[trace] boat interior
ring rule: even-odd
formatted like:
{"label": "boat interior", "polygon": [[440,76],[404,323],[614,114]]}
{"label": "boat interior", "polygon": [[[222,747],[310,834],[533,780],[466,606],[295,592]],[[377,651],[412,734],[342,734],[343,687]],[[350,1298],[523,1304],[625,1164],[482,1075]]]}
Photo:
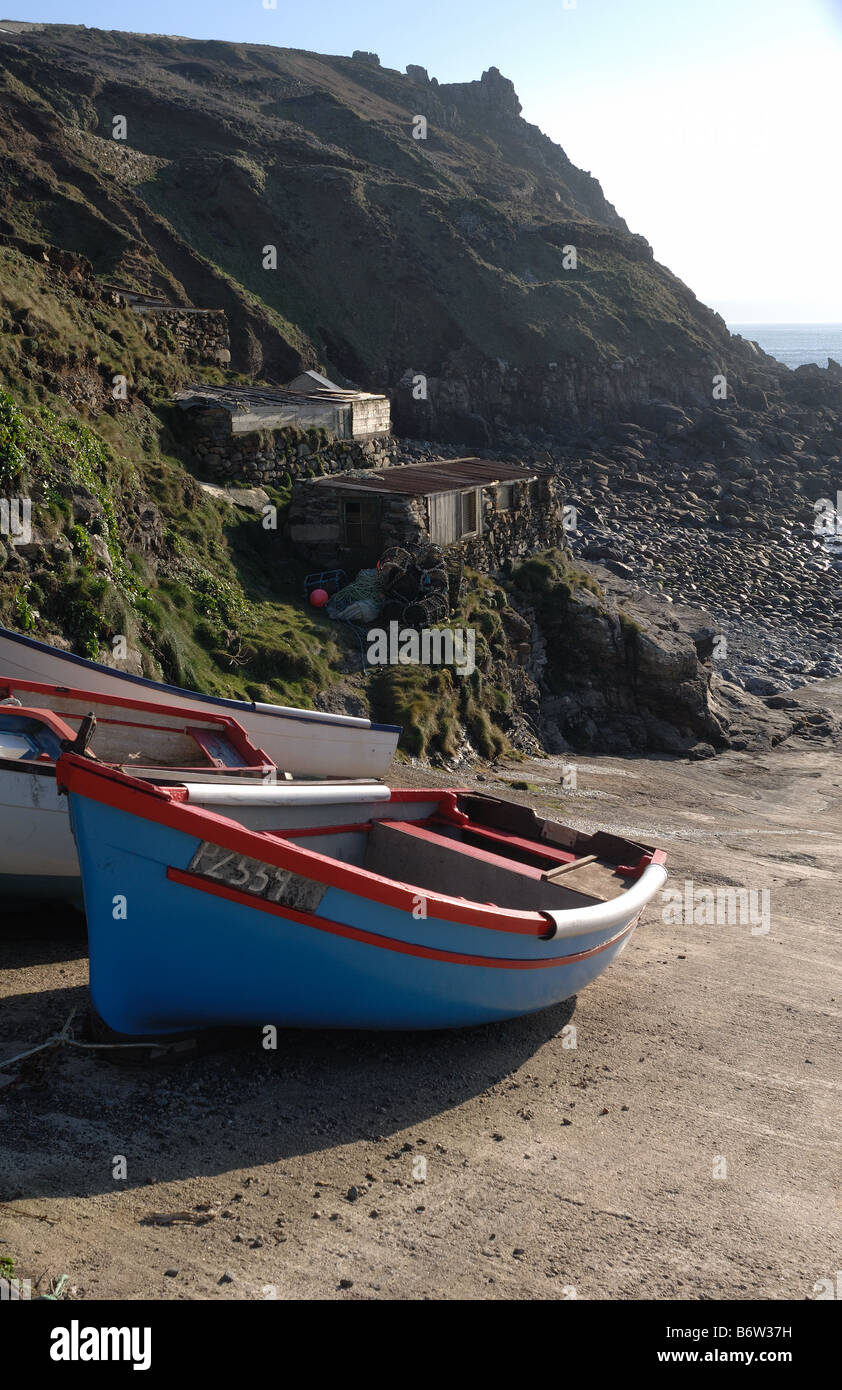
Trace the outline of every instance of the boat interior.
{"label": "boat interior", "polygon": [[87,751],[100,760],[133,775],[165,784],[184,780],[195,774],[206,780],[273,782],[284,778],[264,752],[255,747],[239,724],[231,719],[147,706],[137,708],[110,697],[62,691],[55,687],[6,680],[0,681],[0,760],[52,764],[60,754],[62,742],[76,740],[86,719],[94,716]]}
{"label": "boat interior", "polygon": [[[487,795],[468,793],[392,793],[390,800],[376,800],[361,787],[355,803],[323,801],[319,806],[272,807],[265,830],[304,848],[404,884],[465,899],[520,910],[542,910],[585,906],[619,897],[640,876],[654,852],[650,847],[601,831],[589,835],[536,815],[530,808]],[[278,799],[284,798],[285,789],[277,788]]]}

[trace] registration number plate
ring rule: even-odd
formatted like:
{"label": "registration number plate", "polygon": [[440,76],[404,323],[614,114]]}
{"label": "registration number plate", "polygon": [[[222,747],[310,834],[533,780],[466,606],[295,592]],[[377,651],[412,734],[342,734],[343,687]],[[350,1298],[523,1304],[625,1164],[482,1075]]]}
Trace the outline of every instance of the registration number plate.
{"label": "registration number plate", "polygon": [[312,912],[318,906],[327,890],[327,886],[297,874],[227,850],[213,843],[202,842],[190,862],[189,871],[209,880],[223,883],[230,887],[263,899],[305,912]]}

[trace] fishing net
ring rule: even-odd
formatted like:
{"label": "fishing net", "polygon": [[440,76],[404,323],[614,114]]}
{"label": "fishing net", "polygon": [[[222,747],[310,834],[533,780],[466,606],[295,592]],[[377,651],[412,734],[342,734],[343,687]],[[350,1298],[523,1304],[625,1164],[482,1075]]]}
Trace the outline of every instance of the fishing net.
{"label": "fishing net", "polygon": [[331,618],[354,624],[363,624],[372,622],[380,615],[383,605],[383,588],[381,574],[376,568],[359,571],[357,578],[334,595],[325,607],[325,611]]}

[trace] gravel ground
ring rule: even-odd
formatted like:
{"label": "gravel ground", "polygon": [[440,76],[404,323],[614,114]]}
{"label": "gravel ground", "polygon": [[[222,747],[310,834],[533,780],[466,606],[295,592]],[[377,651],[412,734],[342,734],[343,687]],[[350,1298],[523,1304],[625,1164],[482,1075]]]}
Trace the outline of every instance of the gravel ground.
{"label": "gravel ground", "polygon": [[[529,1019],[457,1033],[399,1035],[282,1033],[275,1053],[248,1032],[213,1038],[203,1052],[169,1064],[116,1064],[100,1054],[64,1049],[0,1079],[0,1250],[42,1293],[59,1274],[69,1274],[67,1298],[228,1299],[807,1299],[839,1266],[839,972],[837,884],[842,863],[842,751],[789,742],[762,757],[735,753],[697,764],[668,758],[579,760],[577,792],[561,792],[556,759],[485,772],[482,787],[525,778],[533,789],[509,794],[576,824],[628,828],[667,847],[673,885],[768,887],[772,929],[756,936],[749,926],[668,925],[654,905],[620,960],[578,999]],[[56,912],[5,919],[0,940],[0,1058],[43,1038],[86,1002],[85,937]],[[842,710],[842,680],[823,684],[820,698]],[[446,783],[446,775],[405,769],[401,781]],[[121,1155],[128,1175],[114,1178]]]}
{"label": "gravel ground", "polygon": [[757,694],[803,687],[806,683],[842,674],[842,623],[839,606],[842,589],[842,564],[837,553],[816,540],[805,525],[781,531],[775,543],[740,532],[676,529],[667,516],[641,519],[625,512],[626,499],[619,492],[609,525],[585,520],[578,535],[571,538],[574,554],[605,564],[652,595],[705,610],[714,621],[721,639],[714,658],[722,676]]}

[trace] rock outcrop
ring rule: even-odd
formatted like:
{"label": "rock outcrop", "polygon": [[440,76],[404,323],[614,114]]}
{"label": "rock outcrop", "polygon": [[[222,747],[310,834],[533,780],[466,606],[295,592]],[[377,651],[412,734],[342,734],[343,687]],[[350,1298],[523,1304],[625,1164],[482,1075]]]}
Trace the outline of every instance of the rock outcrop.
{"label": "rock outcrop", "polygon": [[[763,700],[723,677],[711,660],[716,629],[706,613],[686,608],[675,611],[637,591],[602,568],[568,569],[542,579],[539,592],[531,591],[526,567],[519,573],[531,600],[524,611],[537,620],[527,647],[520,645],[529,626],[522,618],[519,633],[504,623],[512,638],[512,659],[523,664],[537,698],[541,743],[550,752],[637,754],[656,751],[694,758],[707,757],[726,748],[762,751],[797,733],[804,737],[842,736],[842,725],[826,712],[803,706],[799,699],[776,697]],[[518,604],[518,589],[511,602]]]}

